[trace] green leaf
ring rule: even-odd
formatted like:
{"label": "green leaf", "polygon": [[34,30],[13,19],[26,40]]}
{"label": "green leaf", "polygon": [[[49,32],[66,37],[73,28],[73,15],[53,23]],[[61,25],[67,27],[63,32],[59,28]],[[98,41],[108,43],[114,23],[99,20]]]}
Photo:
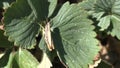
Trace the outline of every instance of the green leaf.
{"label": "green leaf", "polygon": [[34,46],[35,44],[36,46],[36,38],[35,38],[37,35],[40,27],[39,26],[35,20],[35,16],[29,6],[27,1],[25,0],[17,0],[17,2],[16,2],[9,8],[7,10],[4,14],[5,31],[5,35],[8,36],[9,36],[9,40],[12,41],[14,41],[14,43],[16,46],[20,46],[24,48],[33,48]]}
{"label": "green leaf", "polygon": [[111,19],[113,23],[113,28],[111,33],[113,37],[114,36],[116,35],[119,40],[120,38],[120,32],[119,34],[120,28],[120,17],[113,15],[112,15]]}
{"label": "green leaf", "polygon": [[97,18],[97,21],[99,21],[103,15],[104,13],[105,12],[101,12],[97,13],[94,13],[92,14],[93,18]]}
{"label": "green leaf", "polygon": [[[104,12],[104,14],[102,14],[101,19],[99,19],[98,27],[99,26],[100,26],[102,30],[102,31],[106,29],[108,32],[109,33],[113,35],[113,36],[117,36],[118,39],[120,39],[120,35],[119,32],[120,32],[119,28],[118,24],[119,26],[119,22],[118,22],[120,18],[120,0],[96,0],[96,3],[94,3],[94,7],[95,5],[94,9],[94,13],[100,15],[98,14]],[[97,15],[96,18],[98,18]],[[114,20],[113,18],[114,16]],[[118,19],[115,19],[116,18]]]}
{"label": "green leaf", "polygon": [[[57,2],[57,0],[33,0],[35,1],[31,0],[28,0],[28,2],[34,13],[35,17],[39,20],[43,20],[52,15],[53,12],[56,6]],[[38,8],[38,6],[39,6],[39,7]],[[43,10],[43,8],[44,8],[44,9]]]}
{"label": "green leaf", "polygon": [[42,53],[46,53],[50,60],[54,60],[54,59],[57,55],[56,56],[56,51],[55,50],[51,51],[49,51],[45,42],[44,37],[42,37],[39,44],[39,48],[44,52]]}
{"label": "green leaf", "polygon": [[39,63],[33,56],[31,53],[24,49],[20,49],[19,51],[15,52],[11,52],[11,48],[10,50],[8,50],[5,54],[0,60],[0,67],[9,68],[37,68],[37,67]]}
{"label": "green leaf", "polygon": [[72,4],[71,6],[68,2],[64,4],[58,13],[55,17],[51,22],[51,24],[52,36],[55,48],[60,59],[62,61],[66,64],[67,64],[69,68],[87,68],[88,66],[88,64],[92,63],[92,61],[95,55],[98,53],[99,49],[97,46],[98,42],[95,38],[96,34],[93,30],[94,29],[94,25],[93,27],[92,24],[93,22],[87,19],[87,14],[84,10],[80,9],[80,7],[76,4]]}
{"label": "green leaf", "polygon": [[16,2],[12,4],[12,6],[7,9],[7,10],[4,14],[5,31],[5,35],[8,36],[9,36],[9,40],[12,41],[14,41],[14,43],[16,46],[20,46],[21,47],[30,49],[34,47],[36,44],[36,38],[38,35],[38,33],[40,29],[39,23],[44,20],[48,17],[48,13],[50,12],[49,16],[51,16],[51,15],[53,12],[57,3],[57,1],[54,1],[54,2],[51,0],[33,0],[35,1],[31,0],[17,0]]}
{"label": "green leaf", "polygon": [[120,7],[119,7],[120,5],[120,1],[118,0],[97,0],[95,6],[95,11],[98,12],[104,11],[106,14],[111,14],[109,15],[114,14],[120,15],[119,11],[120,13]]}
{"label": "green leaf", "polygon": [[114,2],[113,3],[111,11],[112,13],[120,16],[120,0],[113,0],[110,2]]}
{"label": "green leaf", "polygon": [[37,35],[39,30],[39,26],[36,22],[35,24],[34,21],[35,23],[34,18],[31,19],[31,17],[33,17],[32,15],[26,18],[20,19],[15,19],[10,22],[10,24],[5,24],[5,32],[6,30],[5,35],[8,36],[9,36],[9,40],[12,41],[16,41],[14,43],[17,47],[18,45],[25,48],[29,48],[29,49],[34,47],[35,44],[36,46],[36,38],[35,38]]}
{"label": "green leaf", "polygon": [[42,60],[39,65],[38,68],[51,68],[52,66],[52,64],[46,53],[43,53],[43,57]]}
{"label": "green leaf", "polygon": [[17,65],[17,63],[15,63],[15,58],[14,57],[16,53],[17,52],[12,51],[12,49],[8,49],[0,60],[0,68],[19,68]]}
{"label": "green leaf", "polygon": [[119,0],[97,0],[95,6],[95,10],[99,12],[100,11],[104,11],[109,13],[110,11],[111,13],[111,10],[114,5],[112,4],[116,3],[114,2]]}
{"label": "green leaf", "polygon": [[48,17],[52,16],[54,12],[57,5],[57,1],[59,0],[48,0],[50,3],[49,8],[49,12]]}
{"label": "green leaf", "polygon": [[109,16],[106,16],[101,18],[99,24],[98,22],[98,26],[100,26],[102,31],[106,29],[107,29],[110,24],[110,17],[112,16],[107,15]]}
{"label": "green leaf", "polygon": [[19,50],[15,55],[15,59],[19,66],[19,68],[37,68],[37,67],[39,63],[32,54],[28,51],[24,49],[19,49]]}
{"label": "green leaf", "polygon": [[6,66],[3,68],[13,68],[12,65],[13,67],[13,62],[15,54],[15,52],[11,52],[9,58],[8,62]]}
{"label": "green leaf", "polygon": [[13,59],[12,65],[13,63],[12,68],[20,68],[16,60],[15,61],[15,56]]}
{"label": "green leaf", "polygon": [[6,48],[10,48],[9,47],[13,46],[13,43],[10,42],[6,39],[8,38],[3,35],[3,31],[1,29],[0,31],[0,47]]}
{"label": "green leaf", "polygon": [[11,49],[8,49],[0,59],[0,68],[5,67],[7,64],[9,60],[10,52],[11,54]]}
{"label": "green leaf", "polygon": [[79,6],[86,10],[92,10],[94,7],[94,3],[97,1],[95,0],[85,0],[79,3],[81,5]]}

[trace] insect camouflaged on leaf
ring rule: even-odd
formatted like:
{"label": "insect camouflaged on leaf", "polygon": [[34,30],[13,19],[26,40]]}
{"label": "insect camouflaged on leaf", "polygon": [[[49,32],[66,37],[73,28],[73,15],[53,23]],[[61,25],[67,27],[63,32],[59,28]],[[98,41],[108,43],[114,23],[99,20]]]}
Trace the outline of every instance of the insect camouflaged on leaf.
{"label": "insect camouflaged on leaf", "polygon": [[51,37],[50,26],[50,22],[48,22],[45,27],[44,32],[44,38],[46,43],[49,50],[52,51],[54,48],[53,41]]}

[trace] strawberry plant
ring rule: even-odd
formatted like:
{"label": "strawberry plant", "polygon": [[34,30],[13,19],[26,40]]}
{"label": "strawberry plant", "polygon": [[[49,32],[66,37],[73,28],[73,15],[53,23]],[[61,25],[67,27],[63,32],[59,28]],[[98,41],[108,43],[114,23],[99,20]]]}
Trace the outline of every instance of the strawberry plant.
{"label": "strawberry plant", "polygon": [[[63,67],[76,68],[86,68],[101,67],[104,65],[105,68],[110,68],[110,65],[116,68],[118,68],[119,64],[119,59],[116,59],[113,63],[113,57],[116,56],[113,52],[110,41],[114,40],[115,44],[117,40],[117,43],[119,43],[120,36],[119,32],[120,30],[119,25],[119,15],[120,1],[118,0],[75,0],[76,3],[71,3],[68,1],[64,3],[60,3],[56,0],[2,0],[4,1],[0,1],[0,7],[5,11],[2,11],[3,15],[3,16],[0,23],[0,67],[7,68],[49,68],[54,67],[53,63],[56,57],[58,57],[60,62],[63,66]],[[116,45],[118,46],[113,46],[114,50],[114,52],[118,55],[120,55],[119,48],[119,44]],[[106,59],[106,55],[108,58],[110,59]],[[103,43],[106,42],[105,44]],[[117,63],[115,62],[118,61]]]}

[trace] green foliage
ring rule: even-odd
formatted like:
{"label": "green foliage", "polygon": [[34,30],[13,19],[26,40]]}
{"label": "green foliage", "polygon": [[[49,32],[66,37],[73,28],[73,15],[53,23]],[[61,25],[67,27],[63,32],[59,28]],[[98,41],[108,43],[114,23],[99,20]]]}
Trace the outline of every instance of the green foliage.
{"label": "green foliage", "polygon": [[3,57],[0,59],[0,64],[1,62],[0,67],[9,68],[27,68],[25,67],[30,68],[37,68],[37,67],[39,63],[33,56],[30,52],[24,49],[19,49],[19,50],[15,52],[10,49],[8,50],[7,50]]}
{"label": "green foliage", "polygon": [[[86,18],[87,14],[86,16],[87,13],[81,9],[77,5],[73,4],[70,5],[68,2],[63,5],[58,13],[54,19],[53,17],[52,23],[51,30],[53,30],[53,33],[52,34],[55,47],[55,48],[58,53],[59,58],[60,56],[61,61],[65,62],[69,67],[74,68],[74,67],[77,68],[87,67],[87,64],[89,64],[93,61],[91,61],[96,54],[97,54],[99,49],[98,48],[96,45],[98,44],[98,41],[94,38],[96,35],[94,31],[93,33],[94,26],[90,25],[92,24],[92,21],[91,21]],[[89,40],[90,39],[92,40]],[[57,41],[58,40],[60,41]],[[93,46],[90,46],[91,45]],[[85,62],[82,62],[83,61]]]}
{"label": "green foliage", "polygon": [[3,35],[3,31],[1,29],[0,31],[0,47],[9,48],[7,47],[12,47],[13,45],[14,44],[10,42],[6,39],[8,38]]}
{"label": "green foliage", "polygon": [[[4,18],[5,28],[5,35],[8,36],[9,36],[9,40],[11,41],[15,41],[14,44],[17,45],[22,46],[20,47],[30,48],[34,48],[32,47],[36,44],[35,37],[38,33],[39,27],[37,23],[35,21],[35,17],[32,11],[29,6],[27,1],[25,0],[20,0],[18,1],[11,6],[13,7],[8,8],[7,12],[5,13],[4,14],[5,20]],[[12,12],[15,11],[14,13]],[[25,9],[26,8],[28,9]],[[24,11],[25,10],[27,11]]]}
{"label": "green foliage", "polygon": [[80,7],[84,8],[86,10],[92,10],[94,6],[94,2],[95,4],[96,0],[84,0],[84,1],[79,3],[80,5]]}
{"label": "green foliage", "polygon": [[14,56],[15,55],[14,52],[11,52],[9,56],[9,59],[7,65],[6,64],[5,68],[13,68],[13,64]]}
{"label": "green foliage", "polygon": [[[120,37],[119,30],[120,32],[119,27],[119,23],[118,22],[120,21],[119,18],[120,15],[119,10],[120,6],[119,8],[120,4],[120,1],[118,0],[88,0],[86,1],[82,3],[81,2],[81,7],[84,8],[90,12],[91,11],[92,12],[91,15],[95,18],[97,18],[98,22],[99,20],[98,26],[102,28],[99,30],[104,31],[106,31],[107,29],[109,35],[110,34],[113,36],[117,36],[118,39],[120,39]],[[85,2],[87,5],[84,5]],[[91,2],[92,1],[94,2]]]}
{"label": "green foliage", "polygon": [[24,49],[19,49],[19,50],[15,55],[15,59],[18,64],[19,68],[37,68],[37,67],[39,63],[33,56],[31,53]]}
{"label": "green foliage", "polygon": [[6,66],[9,62],[8,62],[11,51],[11,49],[7,50],[4,54],[5,55],[1,57],[0,62],[0,67],[2,67]]}
{"label": "green foliage", "polygon": [[[33,2],[30,0],[26,1],[28,0],[18,0],[17,2],[12,5],[12,7],[8,8],[6,13],[4,14],[5,20],[4,18],[5,28],[5,35],[8,36],[9,36],[9,40],[11,41],[15,41],[14,44],[21,47],[26,48],[31,48],[29,49],[33,48],[36,44],[35,36],[36,37],[38,36],[38,32],[40,28],[39,23],[40,22],[44,19],[45,20],[46,18],[44,17],[47,17],[48,9],[49,7],[52,12],[54,9],[56,4],[54,3],[56,3],[56,1],[51,5],[48,4],[50,3],[46,0],[41,0],[39,1],[37,0]],[[41,6],[41,9],[40,10],[38,6]],[[45,8],[44,11],[42,8]],[[49,1],[53,2],[52,0]],[[49,17],[51,14],[50,12]],[[54,8],[50,8],[53,7],[54,7]],[[53,4],[54,4],[55,4],[54,6]],[[14,10],[14,14],[13,12]]]}
{"label": "green foliage", "polygon": [[[99,49],[98,48],[96,45],[98,44],[98,41],[94,38],[96,35],[94,31],[93,33],[94,26],[90,25],[92,24],[92,21],[89,20],[85,17],[87,17],[87,13],[84,10],[80,9],[80,7],[74,4],[70,5],[68,2],[64,4],[61,8],[58,13],[51,21],[52,26],[51,24],[52,35],[55,47],[56,50],[58,55],[61,60],[62,61],[70,67],[72,68],[77,67],[81,68],[83,67],[87,67],[88,65],[88,64],[92,63],[92,61],[93,57],[97,54]],[[42,39],[40,44],[39,45],[42,50],[46,52],[48,52],[47,48],[46,50],[45,47],[45,43],[43,42],[46,42]],[[81,61],[85,61],[86,62],[84,62]],[[70,8],[69,10],[67,9]],[[92,45],[94,46],[89,46]],[[89,55],[91,56],[86,56]],[[79,62],[83,62],[82,63],[81,63]],[[80,64],[75,64],[78,63]],[[90,27],[87,27],[88,26]],[[90,39],[92,40],[89,40]],[[93,41],[95,42],[92,42]]]}
{"label": "green foliage", "polygon": [[[120,5],[120,1],[118,0],[85,0],[77,4],[71,4],[68,2],[65,3],[60,5],[57,3],[57,0],[17,0],[13,2],[12,0],[10,2],[6,0],[9,4],[10,3],[12,2],[11,6],[10,6],[6,8],[3,16],[4,31],[0,30],[0,47],[8,49],[5,53],[0,60],[0,67],[9,68],[37,68],[39,65],[44,67],[46,67],[40,64],[45,64],[46,61],[43,59],[47,58],[49,62],[48,66],[51,66],[50,60],[51,62],[54,58],[54,57],[58,56],[61,62],[70,68],[88,68],[89,64],[93,63],[93,60],[98,53],[99,49],[100,50],[98,46],[97,46],[100,42],[95,38],[99,35],[98,33],[102,31],[106,32],[107,35],[111,34],[112,36],[116,36],[119,40],[120,38],[120,33],[119,35],[120,30],[119,25],[120,27],[120,15],[119,11]],[[36,48],[41,49],[43,52],[45,56],[41,57],[42,61],[38,62],[36,58],[34,57],[32,52],[30,53],[29,51],[33,51],[31,50]],[[100,30],[96,28],[100,27]],[[93,30],[97,29],[97,32]]]}

